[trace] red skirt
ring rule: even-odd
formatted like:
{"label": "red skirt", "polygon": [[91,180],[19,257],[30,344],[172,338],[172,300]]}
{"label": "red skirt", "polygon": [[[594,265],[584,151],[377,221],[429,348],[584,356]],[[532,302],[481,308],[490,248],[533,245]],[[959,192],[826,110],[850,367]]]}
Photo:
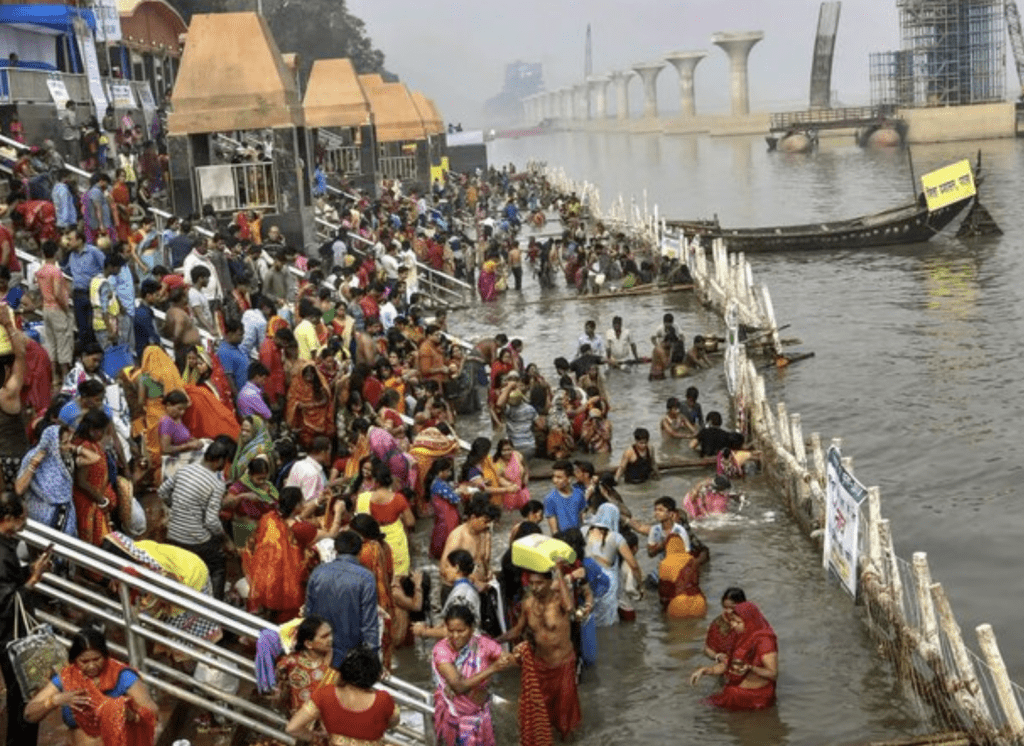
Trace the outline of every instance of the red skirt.
{"label": "red skirt", "polygon": [[775,683],[770,683],[764,687],[753,689],[743,688],[733,685],[728,685],[718,694],[712,696],[707,700],[711,704],[728,710],[755,710],[767,708],[775,703]]}

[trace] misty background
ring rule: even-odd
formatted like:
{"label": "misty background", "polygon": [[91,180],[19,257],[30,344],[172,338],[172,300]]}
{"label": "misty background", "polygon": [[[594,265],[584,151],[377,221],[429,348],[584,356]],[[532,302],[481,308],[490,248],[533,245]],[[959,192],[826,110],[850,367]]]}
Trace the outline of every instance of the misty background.
{"label": "misty background", "polygon": [[[482,103],[502,90],[506,64],[517,60],[542,63],[545,90],[552,90],[583,81],[586,26],[591,23],[594,75],[661,58],[670,51],[704,49],[708,53],[695,72],[697,113],[723,113],[729,110],[728,61],[724,52],[710,43],[712,33],[724,31],[763,31],[766,37],[751,50],[749,70],[751,108],[754,112],[807,107],[812,57],[820,0],[592,0],[570,3],[563,0],[520,0],[516,2],[428,0],[347,0],[348,12],[364,21],[366,34],[385,55],[384,66],[412,88],[435,100],[446,122],[462,122],[466,128],[484,125]],[[833,105],[856,105],[870,103],[869,53],[897,49],[900,45],[896,0],[843,0],[832,75]],[[658,77],[658,110],[667,114],[679,110],[678,75],[668,64]],[[630,82],[631,110],[635,116],[643,102],[639,78]],[[1008,88],[1017,86],[1016,75],[1007,70]]]}

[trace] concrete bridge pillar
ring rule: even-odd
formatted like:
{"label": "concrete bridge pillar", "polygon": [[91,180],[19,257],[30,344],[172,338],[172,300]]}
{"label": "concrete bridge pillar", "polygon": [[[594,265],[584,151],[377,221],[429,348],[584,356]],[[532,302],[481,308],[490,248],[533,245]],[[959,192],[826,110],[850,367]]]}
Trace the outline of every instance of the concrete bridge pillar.
{"label": "concrete bridge pillar", "polygon": [[730,84],[732,104],[732,115],[737,116],[747,116],[749,112],[748,57],[753,46],[764,38],[764,33],[759,31],[742,33],[715,33],[711,39],[712,43],[722,48],[728,56],[730,61]]}
{"label": "concrete bridge pillar", "polygon": [[631,69],[623,71],[617,71],[610,73],[610,81],[615,85],[616,101],[616,115],[618,119],[624,120],[629,118],[629,109],[628,86],[630,80],[634,73]]}
{"label": "concrete bridge pillar", "polygon": [[594,92],[595,96],[593,118],[603,119],[608,117],[607,87],[611,82],[609,78],[602,76],[595,76],[587,79],[587,84],[590,91]]}
{"label": "concrete bridge pillar", "polygon": [[681,51],[671,53],[665,57],[666,61],[673,65],[679,74],[680,98],[680,110],[683,116],[692,117],[696,115],[695,98],[694,73],[697,65],[706,55],[706,51]]}
{"label": "concrete bridge pillar", "polygon": [[580,120],[589,120],[591,117],[591,112],[589,90],[585,82],[580,84],[576,84],[573,88],[574,99],[577,106],[577,114],[576,118]]}
{"label": "concrete bridge pillar", "polygon": [[658,118],[656,78],[664,66],[664,62],[656,62],[636,64],[632,68],[640,77],[643,83],[644,101],[644,118]]}

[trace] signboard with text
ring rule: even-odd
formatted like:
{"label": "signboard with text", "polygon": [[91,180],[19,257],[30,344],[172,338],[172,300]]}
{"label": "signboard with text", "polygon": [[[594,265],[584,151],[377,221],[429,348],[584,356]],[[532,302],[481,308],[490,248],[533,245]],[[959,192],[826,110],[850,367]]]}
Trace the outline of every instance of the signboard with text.
{"label": "signboard with text", "polygon": [[93,101],[98,117],[102,117],[106,111],[108,103],[101,76],[99,66],[93,34],[84,21],[76,16],[74,20],[75,34],[85,67],[90,95]]}
{"label": "signboard with text", "polygon": [[837,577],[849,593],[855,597],[856,593],[860,547],[859,530],[859,517],[860,507],[867,497],[867,490],[842,466],[840,450],[832,446],[828,452],[826,462],[827,481],[823,565]]}
{"label": "signboard with text", "polygon": [[132,109],[136,108],[136,101],[131,86],[127,81],[119,80],[114,80],[109,83],[111,101],[115,109]]}
{"label": "signboard with text", "polygon": [[122,39],[119,14],[117,6],[117,0],[94,0],[93,9],[97,27],[96,34],[96,40],[100,42],[118,42]]}
{"label": "signboard with text", "polygon": [[65,83],[61,77],[57,74],[52,74],[47,80],[47,85],[49,92],[58,112],[62,111],[66,108],[66,104],[70,99]]}
{"label": "signboard with text", "polygon": [[923,175],[921,180],[926,202],[930,212],[953,203],[976,195],[976,187],[970,161],[966,159]]}

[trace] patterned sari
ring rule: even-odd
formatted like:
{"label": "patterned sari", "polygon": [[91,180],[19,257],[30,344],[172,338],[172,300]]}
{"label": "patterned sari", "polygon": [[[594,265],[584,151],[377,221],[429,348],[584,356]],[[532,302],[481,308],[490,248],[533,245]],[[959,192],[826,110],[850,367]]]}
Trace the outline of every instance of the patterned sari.
{"label": "patterned sari", "polygon": [[431,486],[425,484],[426,477],[434,462],[439,458],[456,454],[459,450],[458,442],[442,433],[436,428],[430,427],[421,431],[416,435],[409,452],[409,456],[416,462],[416,482],[413,486],[416,491],[417,498],[416,513],[422,517],[430,512],[425,509],[430,496],[426,494]]}
{"label": "patterned sari", "polygon": [[[263,485],[257,485],[246,471],[241,478],[229,487],[228,492],[232,495],[248,493],[256,496],[244,498],[237,503],[233,511],[221,511],[222,520],[232,521],[235,546],[245,546],[255,531],[260,520],[266,514],[276,510],[279,497],[278,491],[271,480],[267,479]],[[266,459],[263,455],[256,457]]]}
{"label": "patterned sari", "polygon": [[306,585],[316,555],[308,550],[316,533],[315,527],[301,521],[290,527],[276,510],[263,516],[242,557],[243,569],[249,584],[248,609],[253,612],[262,608],[273,612],[280,623],[295,617],[304,602]]}
{"label": "patterned sari", "polygon": [[163,349],[154,345],[145,348],[139,368],[133,374],[132,380],[140,386],[145,395],[142,413],[132,421],[132,436],[143,436],[148,458],[157,470],[154,481],[159,484],[161,480],[158,456],[161,452],[159,425],[166,412],[161,397],[175,390],[185,391],[185,383],[171,359]]}
{"label": "patterned sari", "polygon": [[276,664],[276,680],[281,683],[282,694],[286,699],[289,718],[310,700],[315,692],[324,687],[334,687],[338,681],[338,672],[330,667],[330,658],[318,660],[304,650],[283,656]]}
{"label": "patterned sari", "polygon": [[[72,494],[77,517],[78,537],[84,541],[99,546],[105,536],[111,532],[111,526],[107,512],[100,509],[98,505],[86,491],[79,486],[76,479]],[[98,462],[89,466],[79,467],[92,490],[102,494],[104,498],[110,502],[110,511],[117,507],[118,498],[112,487],[109,475],[107,455],[102,446],[89,440],[77,438],[72,442],[100,456]]]}
{"label": "patterned sari", "polygon": [[[82,673],[76,665],[70,664],[59,673],[62,691],[82,691],[89,697],[90,704],[74,713],[75,724],[87,735],[93,738],[101,738],[104,746],[153,746],[155,734],[156,713],[138,706],[131,697],[121,690],[120,682],[128,681],[121,674],[126,671],[133,673],[126,664],[109,657],[100,675],[98,685]],[[137,717],[136,723],[128,723],[126,715],[130,709]]]}
{"label": "patterned sari", "polygon": [[22,460],[19,475],[29,468],[30,463],[39,452],[46,455],[35,470],[24,498],[28,517],[72,536],[77,536],[77,518],[72,498],[73,478],[60,452],[60,427],[55,425],[45,429],[36,448],[27,452]]}
{"label": "patterned sari", "polygon": [[490,705],[491,698],[488,692],[482,704],[478,704],[470,694],[487,692],[487,682],[480,684],[474,691],[461,694],[454,692],[439,671],[440,664],[452,664],[464,679],[473,677],[488,667],[502,655],[501,645],[489,638],[476,633],[461,650],[455,651],[448,639],[443,639],[435,644],[432,654],[432,669],[436,686],[435,697],[434,722],[438,743],[447,746],[494,746],[495,742]]}
{"label": "patterned sari", "polygon": [[[315,436],[322,435],[333,437],[336,431],[334,397],[322,372],[311,361],[302,366],[300,374],[293,377],[288,391],[285,413],[285,423],[297,433],[298,440],[307,449]],[[303,374],[308,370],[312,370],[319,383],[322,396],[327,402],[316,406],[308,406],[318,402],[318,397],[313,384],[306,380]]]}
{"label": "patterned sari", "polygon": [[[505,479],[519,487],[517,492],[503,493],[504,509],[508,511],[519,510],[530,500],[530,492],[524,481],[525,471],[522,461],[522,455],[516,451],[504,466],[503,475]],[[494,464],[497,471],[498,464]]]}
{"label": "patterned sari", "polygon": [[228,478],[233,481],[242,480],[246,474],[249,463],[259,456],[269,458],[273,449],[273,442],[269,429],[265,420],[257,415],[251,415],[252,433],[249,439],[243,443],[239,442],[237,452],[228,474]]}

